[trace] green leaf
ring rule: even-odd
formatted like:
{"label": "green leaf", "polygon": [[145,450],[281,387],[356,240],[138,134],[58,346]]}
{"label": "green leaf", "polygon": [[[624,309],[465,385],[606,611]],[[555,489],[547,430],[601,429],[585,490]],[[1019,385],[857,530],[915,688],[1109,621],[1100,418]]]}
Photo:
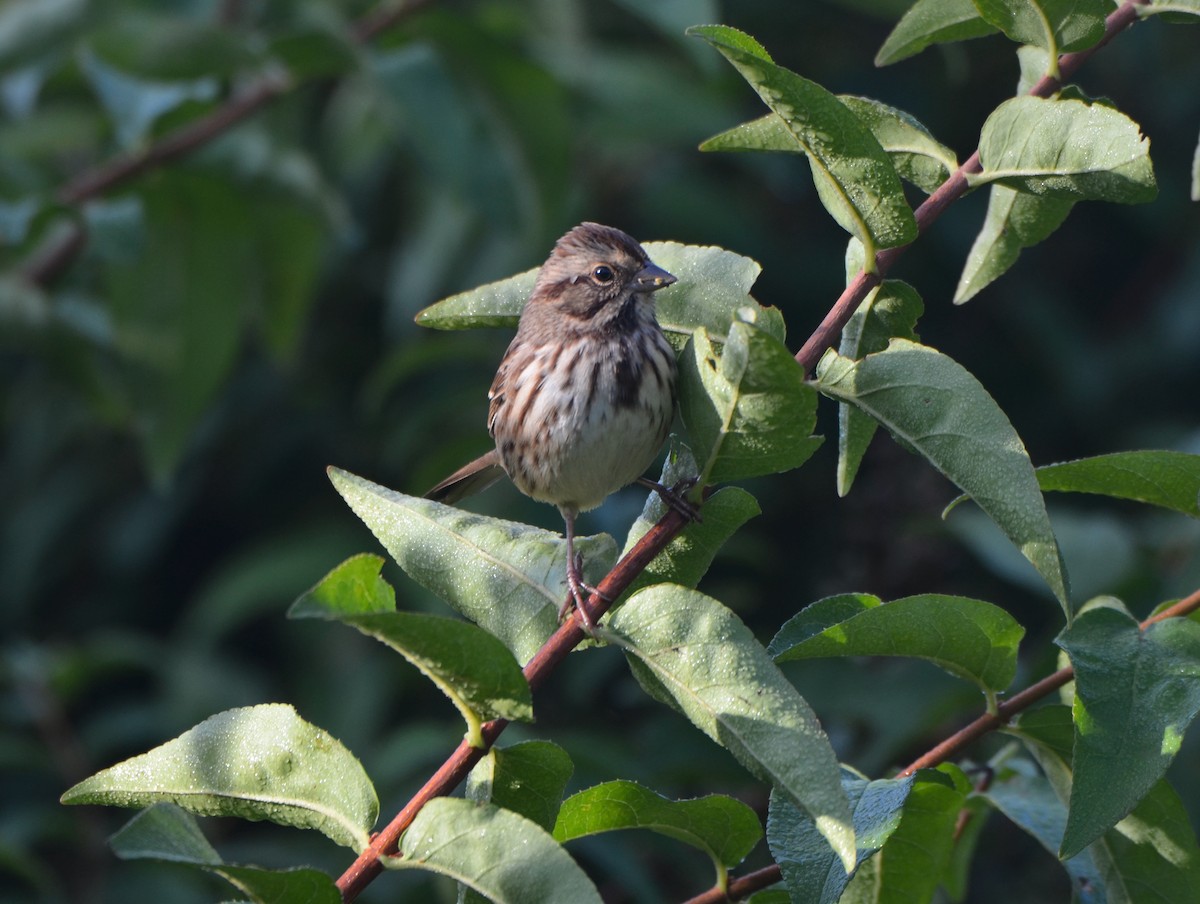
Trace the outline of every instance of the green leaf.
{"label": "green leaf", "polygon": [[[958,165],[952,151],[935,140],[924,126],[909,114],[875,100],[849,95],[838,95],[837,99],[863,121],[890,158],[899,175],[928,193],[933,191]],[[706,140],[701,145],[702,151],[766,151],[804,153],[804,148],[795,139],[784,120],[776,114],[770,113],[758,119],[742,124]]]}
{"label": "green leaf", "polygon": [[652,696],[679,709],[693,724],[732,753],[750,772],[769,782],[815,818],[819,833],[827,839],[849,872],[855,860],[853,827],[836,760],[815,715],[737,616],[712,598],[686,588],[660,583],[638,592],[613,614],[609,622],[614,641],[624,649],[636,677]]}
{"label": "green leaf", "polygon": [[[1014,759],[1009,762],[984,793],[985,798],[1010,820],[1031,835],[1057,860],[1067,821],[1067,809],[1047,779],[1026,759]],[[1108,900],[1104,873],[1098,867],[1090,850],[1085,850],[1062,863],[1072,882],[1072,888],[1081,904],[1105,904]]]}
{"label": "green leaf", "polygon": [[1200,16],[1200,0],[1149,0],[1147,4],[1137,6],[1138,16],[1147,16],[1157,14],[1164,14],[1183,16],[1191,15]]}
{"label": "green leaf", "polygon": [[971,0],[918,0],[904,15],[889,35],[875,57],[875,65],[880,66],[889,65],[917,54],[933,44],[961,41],[993,34],[997,30],[980,16]]}
{"label": "green leaf", "polygon": [[1056,641],[1069,655],[1076,674],[1074,706],[1075,727],[1074,777],[1070,800],[1070,812],[1062,845],[1062,857],[1072,857],[1127,815],[1164,774],[1179,749],[1185,731],[1200,708],[1200,624],[1187,619],[1167,619],[1140,630],[1136,620],[1116,604],[1099,604],[1084,609]]}
{"label": "green leaf", "polygon": [[554,829],[554,837],[561,843],[607,831],[642,828],[651,830],[699,849],[708,855],[717,867],[719,876],[742,861],[758,843],[763,833],[758,817],[749,806],[728,796],[715,794],[688,800],[670,800],[633,781],[610,781],[577,793],[564,802]]}
{"label": "green leaf", "polygon": [[1024,193],[997,183],[990,188],[988,208],[983,225],[970,250],[954,295],[954,304],[963,304],[1009,269],[1016,261],[1023,249],[1034,246],[1052,234],[1065,220],[1074,203],[1072,199]]}
{"label": "green leaf", "polygon": [[1018,44],[1035,46],[1044,49],[1056,63],[1058,53],[1078,51],[1095,45],[1105,33],[1105,16],[1113,9],[1110,0],[974,0],[974,5],[984,19]]}
{"label": "green leaf", "polygon": [[600,904],[601,898],[588,877],[546,830],[522,816],[496,806],[459,799],[438,798],[426,803],[400,841],[400,857],[388,859],[388,865],[400,869],[421,869],[448,876],[464,884],[498,904],[527,904],[534,901],[549,904]]}
{"label": "green leaf", "polygon": [[[703,503],[702,520],[689,522],[684,528],[649,564],[635,579],[626,592],[628,596],[645,586],[666,582],[695,587],[707,571],[720,547],[746,522],[760,513],[761,509],[752,495],[738,487],[724,487],[715,492]],[[659,482],[670,488],[682,479],[697,476],[697,465],[688,448],[675,441],[668,453]],[[641,513],[630,529],[621,557],[625,556],[650,528],[667,513],[667,505],[657,493],[650,493]]]}
{"label": "green leaf", "polygon": [[[558,609],[567,594],[565,540],[559,535],[522,524],[476,515],[428,500],[398,493],[334,467],[328,471],[333,485],[406,573],[469,619],[500,639],[521,663],[527,662],[558,627]],[[606,535],[576,538],[575,549],[583,555],[586,581],[596,583],[615,562],[615,542]]]}
{"label": "green leaf", "polygon": [[11,74],[24,63],[31,62],[59,47],[68,46],[73,36],[84,29],[95,14],[95,7],[86,0],[36,0],[36,2],[8,3],[0,7],[0,71]]}
{"label": "green leaf", "polygon": [[368,833],[379,814],[376,794],[359,761],[330,734],[300,719],[291,705],[267,704],[230,710],[211,717],[170,742],[100,772],[70,788],[62,797],[62,803],[141,807],[166,800],[199,815],[223,815],[318,830],[337,843],[361,852],[369,843]]}
{"label": "green leaf", "polygon": [[275,871],[256,867],[224,863],[202,834],[193,817],[172,804],[158,803],[141,812],[110,838],[110,844],[117,856],[124,860],[147,859],[198,866],[223,878],[252,900],[264,904],[287,904],[292,901],[310,904],[340,904],[341,896],[331,877],[319,870],[300,868]]}
{"label": "green leaf", "polygon": [[873,901],[879,904],[907,904],[930,900],[951,865],[957,820],[972,788],[963,771],[953,764],[943,764],[936,769],[919,771],[904,802],[899,823],[890,834],[877,854],[865,863],[847,889],[850,901]]}
{"label": "green leaf", "polygon": [[833,95],[815,83],[770,62],[768,58],[745,47],[745,35],[725,26],[696,26],[687,33],[705,39],[733,65],[784,124],[809,160],[818,196],[835,221],[871,250],[902,245],[917,237],[916,221],[906,202],[900,180],[886,153],[866,125]]}
{"label": "green leaf", "polygon": [[478,762],[467,777],[467,798],[476,802],[491,803],[532,820],[548,832],[553,830],[567,785],[575,767],[566,751],[550,741],[523,741],[508,747],[493,747],[483,759]]}
{"label": "green leaf", "polygon": [[1007,100],[994,110],[982,128],[979,149],[982,172],[967,177],[973,187],[995,181],[1020,191],[1072,200],[1104,200],[1122,203],[1140,203],[1152,200],[1158,193],[1149,153],[1149,141],[1141,135],[1137,123],[1103,103],[1089,104],[1077,99],[1059,100],[1025,96]]}
{"label": "green leaf", "polygon": [[706,331],[697,329],[680,361],[680,411],[699,465],[700,484],[719,483],[788,470],[806,462],[822,440],[810,435],[815,424],[817,396],[804,380],[802,368],[778,339],[746,323],[734,322],[719,356]]}
{"label": "green leaf", "polygon": [[[1186,901],[1194,899],[1200,886],[1200,852],[1189,819],[1176,793],[1165,780],[1160,780],[1125,819],[1088,848],[1097,868],[1105,877],[1110,902],[1128,902],[1132,904],[1159,904],[1164,901]],[[1054,704],[1021,714],[1009,731],[1022,739],[1040,764],[1060,800],[1067,800],[1071,793],[1071,766],[1073,727],[1070,707]]]}
{"label": "green leaf", "polygon": [[[655,262],[678,278],[676,285],[655,294],[656,318],[676,346],[681,346],[697,327],[704,326],[723,339],[735,318],[747,319],[783,342],[785,332],[782,316],[776,308],[762,306],[748,294],[762,269],[756,261],[718,247],[685,245],[674,242],[645,242],[643,247]],[[429,328],[451,330],[485,327],[515,327],[536,280],[537,268],[449,297],[416,314],[416,323]]]}
{"label": "green leaf", "polygon": [[390,646],[430,679],[460,711],[468,725],[468,738],[472,746],[484,747],[480,733],[481,721],[498,718],[533,721],[532,693],[517,661],[500,640],[477,626],[462,621],[425,614],[395,611],[394,591],[379,575],[384,560],[380,556],[358,555],[341,564],[293,604],[288,614],[294,618],[313,617],[342,622]]}
{"label": "green leaf", "polygon": [[824,657],[870,655],[915,657],[928,660],[952,674],[977,684],[985,693],[1006,690],[1015,677],[1019,644],[1025,629],[1005,611],[989,603],[971,598],[933,594],[911,596],[885,604],[877,597],[865,594],[842,594],[812,603],[784,624],[767,648],[778,662]]}
{"label": "green leaf", "polygon": [[1200,455],[1171,451],[1148,450],[1115,453],[1044,466],[1037,470],[1038,481],[1044,491],[1054,491],[1090,493],[1137,501],[1200,517]]}
{"label": "green leaf", "polygon": [[833,398],[853,404],[882,424],[899,442],[915,450],[976,501],[1042,575],[1069,616],[1070,608],[1065,570],[1031,462],[1021,440],[1000,408],[973,376],[953,360],[935,350],[903,339],[894,339],[888,349],[855,362],[828,351],[817,370],[817,389]]}
{"label": "green leaf", "polygon": [[[900,280],[885,280],[870,293],[847,323],[841,334],[839,352],[843,357],[859,360],[868,354],[885,350],[890,340],[897,337],[918,341],[915,326],[923,312],[923,302],[916,290]],[[839,405],[839,433],[837,487],[839,497],[847,495],[878,425],[874,419],[854,406],[843,403]]]}
{"label": "green leaf", "polygon": [[838,99],[865,123],[887,153],[901,178],[915,185],[927,194],[933,193],[959,166],[954,151],[936,140],[925,126],[908,113],[873,99],[849,95],[838,95]]}
{"label": "green leaf", "polygon": [[[780,867],[792,900],[833,904],[839,900],[853,873],[847,871],[818,833],[811,817],[777,793],[772,793],[768,814],[767,835],[772,855]],[[843,775],[842,782],[852,809],[857,849],[856,870],[885,844],[900,822],[902,808],[913,785],[914,777],[871,781],[848,773]]]}

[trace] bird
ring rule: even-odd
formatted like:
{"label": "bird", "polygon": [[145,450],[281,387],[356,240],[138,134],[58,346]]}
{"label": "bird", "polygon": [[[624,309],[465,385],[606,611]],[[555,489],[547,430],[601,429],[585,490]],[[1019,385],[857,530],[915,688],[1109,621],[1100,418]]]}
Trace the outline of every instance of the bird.
{"label": "bird", "polygon": [[[565,524],[568,596],[558,615],[564,620],[573,603],[586,633],[595,635],[595,626],[583,602],[582,558],[574,550],[576,516],[600,505],[610,494],[640,479],[658,455],[668,435],[674,413],[677,377],[675,354],[655,316],[654,294],[677,282],[677,278],[651,261],[643,247],[625,231],[588,221],[563,234],[540,269],[514,335],[490,387],[487,426],[496,447],[432,487],[425,496],[449,504],[480,491],[506,475],[528,497],[557,506]],[[648,480],[645,484],[667,492]]]}

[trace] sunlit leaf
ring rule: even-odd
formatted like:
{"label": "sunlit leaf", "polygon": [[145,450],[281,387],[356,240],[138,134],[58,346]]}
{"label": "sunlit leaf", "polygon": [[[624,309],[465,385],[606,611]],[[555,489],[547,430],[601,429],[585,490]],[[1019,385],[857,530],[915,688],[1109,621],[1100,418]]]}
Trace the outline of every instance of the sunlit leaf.
{"label": "sunlit leaf", "polygon": [[[558,626],[558,609],[567,596],[565,539],[560,535],[522,524],[473,514],[422,498],[404,495],[333,467],[328,471],[334,486],[409,576],[504,643],[521,663],[527,662]],[[575,549],[583,555],[585,579],[596,583],[616,560],[615,542],[606,535],[575,538]]]}
{"label": "sunlit leaf", "polygon": [[1060,53],[1082,50],[1094,45],[1105,33],[1105,16],[1113,10],[1111,0],[974,0],[975,6],[984,19],[1018,44],[1036,46],[1055,56]]}
{"label": "sunlit leaf", "polygon": [[934,44],[961,41],[996,33],[996,28],[983,19],[971,0],[917,0],[903,16],[876,55],[874,63],[878,66],[889,65],[914,55]]}
{"label": "sunlit leaf", "polygon": [[376,794],[360,763],[344,746],[326,732],[300,719],[291,705],[267,704],[230,710],[211,717],[168,743],[104,770],[70,788],[62,797],[62,803],[139,807],[168,801],[196,814],[232,816],[318,830],[339,844],[361,851],[369,842],[368,833],[379,814]]}
{"label": "sunlit leaf", "polygon": [[1200,517],[1200,455],[1173,451],[1148,450],[1115,453],[1044,466],[1037,470],[1038,481],[1044,491],[1081,492],[1133,500]]}
{"label": "sunlit leaf", "polygon": [[613,614],[608,624],[614,641],[624,649],[637,678],[650,694],[682,711],[694,725],[730,751],[749,771],[770,783],[813,817],[819,830],[849,871],[855,862],[854,831],[833,751],[813,712],[736,615],[711,598],[681,586],[658,584],[638,592]]}
{"label": "sunlit leaf", "polygon": [[979,149],[982,172],[967,177],[972,186],[995,181],[1020,191],[1070,200],[1104,200],[1122,203],[1140,203],[1152,200],[1158,193],[1149,152],[1149,141],[1141,135],[1138,124],[1118,111],[1102,103],[1089,104],[1077,99],[1049,99],[1025,96],[1007,100],[993,111],[982,128]]}
{"label": "sunlit leaf", "polygon": [[427,870],[456,879],[498,904],[528,904],[533,901],[548,904],[600,904],[601,899],[592,882],[549,833],[527,818],[493,805],[452,798],[437,798],[425,804],[401,839],[400,857],[388,859],[393,868]]}

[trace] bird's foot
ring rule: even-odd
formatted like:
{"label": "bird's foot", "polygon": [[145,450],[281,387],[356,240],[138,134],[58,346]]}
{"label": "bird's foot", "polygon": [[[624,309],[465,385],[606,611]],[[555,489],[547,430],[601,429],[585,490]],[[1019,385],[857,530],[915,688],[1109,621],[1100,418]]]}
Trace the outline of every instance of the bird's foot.
{"label": "bird's foot", "polygon": [[575,554],[573,558],[568,560],[567,579],[569,594],[559,611],[559,619],[560,623],[567,618],[572,607],[578,612],[582,628],[589,637],[597,639],[596,624],[586,608],[586,596],[594,594],[610,604],[611,599],[596,588],[582,581],[582,554]]}
{"label": "bird's foot", "polygon": [[639,478],[637,482],[644,487],[657,493],[667,506],[682,515],[690,521],[702,522],[699,506],[687,499],[687,494],[696,484],[698,477],[689,477],[678,481],[669,488],[648,478]]}

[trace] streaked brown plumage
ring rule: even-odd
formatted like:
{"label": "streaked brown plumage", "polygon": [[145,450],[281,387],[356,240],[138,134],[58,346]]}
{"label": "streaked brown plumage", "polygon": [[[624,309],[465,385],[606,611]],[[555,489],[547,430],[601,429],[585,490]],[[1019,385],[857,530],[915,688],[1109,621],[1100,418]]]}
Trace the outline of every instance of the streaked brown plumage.
{"label": "streaked brown plumage", "polygon": [[[652,263],[642,247],[622,230],[585,222],[563,235],[540,270],[516,332],[491,386],[488,426],[497,447],[433,487],[426,496],[450,503],[483,489],[506,473],[526,496],[557,505],[565,520],[570,594],[578,606],[583,591],[579,561],[574,552],[575,515],[598,506],[609,494],[637,480],[651,464],[665,441],[673,415],[676,374],[675,356],[655,318],[652,293],[675,282],[676,278]],[[593,628],[580,606],[585,628]]]}

